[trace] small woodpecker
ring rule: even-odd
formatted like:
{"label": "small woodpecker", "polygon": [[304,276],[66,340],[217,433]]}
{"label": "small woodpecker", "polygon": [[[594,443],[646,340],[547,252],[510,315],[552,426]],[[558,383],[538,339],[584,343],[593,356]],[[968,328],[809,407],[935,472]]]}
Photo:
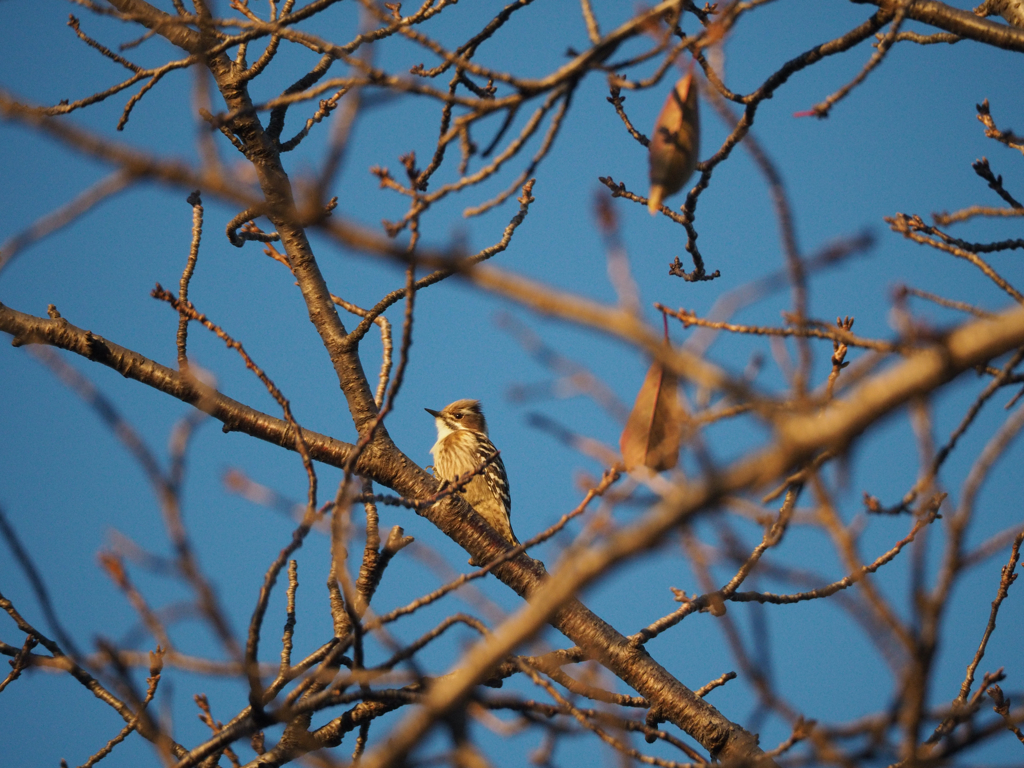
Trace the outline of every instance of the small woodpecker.
{"label": "small woodpecker", "polygon": [[511,499],[505,468],[488,436],[486,422],[478,400],[462,399],[450,404],[440,411],[424,409],[435,418],[439,438],[429,452],[434,456],[434,473],[440,479],[450,482],[475,471],[485,462],[493,458],[459,493],[485,521],[510,543],[519,544],[510,524]]}

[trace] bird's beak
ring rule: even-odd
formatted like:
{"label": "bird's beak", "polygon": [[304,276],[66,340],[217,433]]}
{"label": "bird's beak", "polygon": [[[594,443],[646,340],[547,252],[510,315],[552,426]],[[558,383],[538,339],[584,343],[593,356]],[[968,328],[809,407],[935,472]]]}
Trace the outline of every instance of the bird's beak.
{"label": "bird's beak", "polygon": [[427,408],[423,409],[436,418],[440,416],[440,412]]}

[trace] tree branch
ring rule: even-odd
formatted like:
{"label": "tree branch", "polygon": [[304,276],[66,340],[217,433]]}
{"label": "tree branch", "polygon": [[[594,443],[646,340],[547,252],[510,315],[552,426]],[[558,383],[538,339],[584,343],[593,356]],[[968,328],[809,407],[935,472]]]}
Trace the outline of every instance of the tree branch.
{"label": "tree branch", "polygon": [[[1024,52],[1024,30],[984,19],[971,12],[950,6],[935,0],[911,0],[906,11],[907,18],[928,24],[966,38],[1008,50]],[[851,0],[856,3],[873,4],[886,11],[893,12],[899,4],[898,0]]]}

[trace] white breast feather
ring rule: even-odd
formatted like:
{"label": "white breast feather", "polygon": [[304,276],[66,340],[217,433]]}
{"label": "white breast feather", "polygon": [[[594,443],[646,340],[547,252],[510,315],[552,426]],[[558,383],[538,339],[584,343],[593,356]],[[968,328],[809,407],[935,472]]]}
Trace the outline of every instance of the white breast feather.
{"label": "white breast feather", "polygon": [[450,429],[441,418],[435,418],[435,421],[438,434],[437,440],[430,450],[431,455],[436,457],[439,447],[446,437],[453,434],[454,430]]}

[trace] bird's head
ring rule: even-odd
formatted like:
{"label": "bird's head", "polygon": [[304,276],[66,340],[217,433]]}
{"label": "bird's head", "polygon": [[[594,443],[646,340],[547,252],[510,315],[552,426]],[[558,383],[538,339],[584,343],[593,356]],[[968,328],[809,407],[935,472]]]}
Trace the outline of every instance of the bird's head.
{"label": "bird's head", "polygon": [[448,405],[440,411],[424,408],[427,412],[434,416],[440,440],[449,434],[461,430],[467,430],[487,436],[487,430],[486,421],[481,409],[480,402],[472,399],[460,399]]}

